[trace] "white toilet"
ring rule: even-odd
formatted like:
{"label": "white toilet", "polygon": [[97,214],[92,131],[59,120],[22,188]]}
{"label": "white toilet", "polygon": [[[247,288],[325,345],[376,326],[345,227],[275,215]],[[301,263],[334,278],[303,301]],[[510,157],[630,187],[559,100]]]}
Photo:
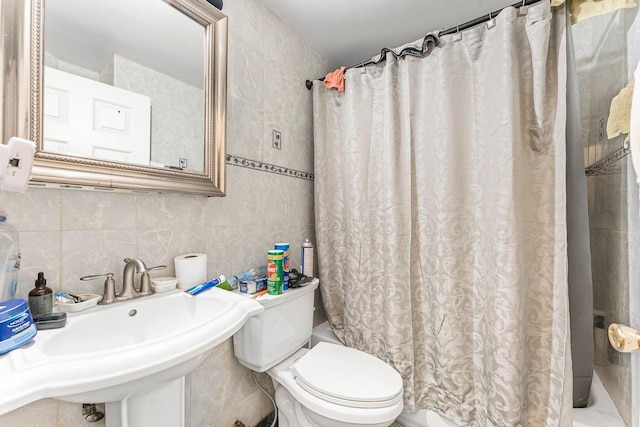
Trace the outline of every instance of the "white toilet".
{"label": "white toilet", "polygon": [[311,349],[305,348],[312,336],[314,291],[320,283],[316,280],[305,287],[287,290],[283,295],[265,295],[256,300],[266,308],[262,314],[250,318],[240,331],[234,335],[234,352],[241,364],[257,372],[267,372],[274,381],[279,427],[388,427],[403,410],[403,390],[401,377],[394,369],[380,360],[366,353],[340,345],[321,341]]}

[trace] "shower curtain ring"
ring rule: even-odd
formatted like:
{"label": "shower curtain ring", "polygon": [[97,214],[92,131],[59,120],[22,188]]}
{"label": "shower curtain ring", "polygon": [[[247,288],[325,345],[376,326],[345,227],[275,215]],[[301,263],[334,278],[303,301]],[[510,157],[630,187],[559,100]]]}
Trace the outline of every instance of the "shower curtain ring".
{"label": "shower curtain ring", "polygon": [[457,42],[461,40],[462,38],[462,33],[460,32],[459,25],[457,25],[456,33],[455,33],[453,38],[454,42]]}
{"label": "shower curtain ring", "polygon": [[489,19],[487,23],[487,29],[491,29],[495,27],[496,25],[496,20],[493,16],[492,18],[492,14],[490,11],[489,15]]}
{"label": "shower curtain ring", "polygon": [[519,7],[518,12],[518,16],[523,16],[527,15],[529,7],[526,4],[526,0],[523,0],[522,5]]}

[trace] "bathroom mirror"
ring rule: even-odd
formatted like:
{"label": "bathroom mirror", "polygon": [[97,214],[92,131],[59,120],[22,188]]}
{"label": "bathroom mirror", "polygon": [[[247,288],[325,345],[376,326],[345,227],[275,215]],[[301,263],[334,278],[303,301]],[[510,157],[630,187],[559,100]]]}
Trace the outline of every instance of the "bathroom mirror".
{"label": "bathroom mirror", "polygon": [[38,147],[32,177],[32,185],[131,190],[224,196],[227,18],[205,0],[50,0],[32,0],[23,14],[30,35],[29,72],[28,138],[36,142]]}

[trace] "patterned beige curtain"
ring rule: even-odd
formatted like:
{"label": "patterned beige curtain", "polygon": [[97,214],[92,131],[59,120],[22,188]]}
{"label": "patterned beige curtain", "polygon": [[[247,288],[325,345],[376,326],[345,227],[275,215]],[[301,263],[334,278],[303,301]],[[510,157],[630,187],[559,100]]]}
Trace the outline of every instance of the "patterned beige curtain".
{"label": "patterned beige curtain", "polygon": [[344,94],[314,84],[315,174],[316,237],[323,299],[330,322],[342,342],[383,359],[400,372],[404,380],[406,409],[433,409],[460,426],[570,426],[571,371],[568,341],[565,199],[565,93],[566,71],[564,8],[552,11],[548,0],[531,7],[525,17],[510,7],[497,16],[497,25],[489,30],[485,24],[465,32],[458,43],[449,35],[425,58],[388,59],[383,65],[347,70]]}

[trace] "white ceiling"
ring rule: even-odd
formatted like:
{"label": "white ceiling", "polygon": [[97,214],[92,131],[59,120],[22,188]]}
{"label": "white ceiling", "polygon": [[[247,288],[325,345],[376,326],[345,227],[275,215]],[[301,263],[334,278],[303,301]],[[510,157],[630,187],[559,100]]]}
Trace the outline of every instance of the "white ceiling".
{"label": "white ceiling", "polygon": [[[418,39],[430,32],[455,26],[515,3],[515,0],[272,0],[264,0],[264,4],[313,48],[326,57],[330,62],[332,68],[354,65],[377,55],[383,47],[396,47]],[[321,76],[309,76],[315,78]]]}

